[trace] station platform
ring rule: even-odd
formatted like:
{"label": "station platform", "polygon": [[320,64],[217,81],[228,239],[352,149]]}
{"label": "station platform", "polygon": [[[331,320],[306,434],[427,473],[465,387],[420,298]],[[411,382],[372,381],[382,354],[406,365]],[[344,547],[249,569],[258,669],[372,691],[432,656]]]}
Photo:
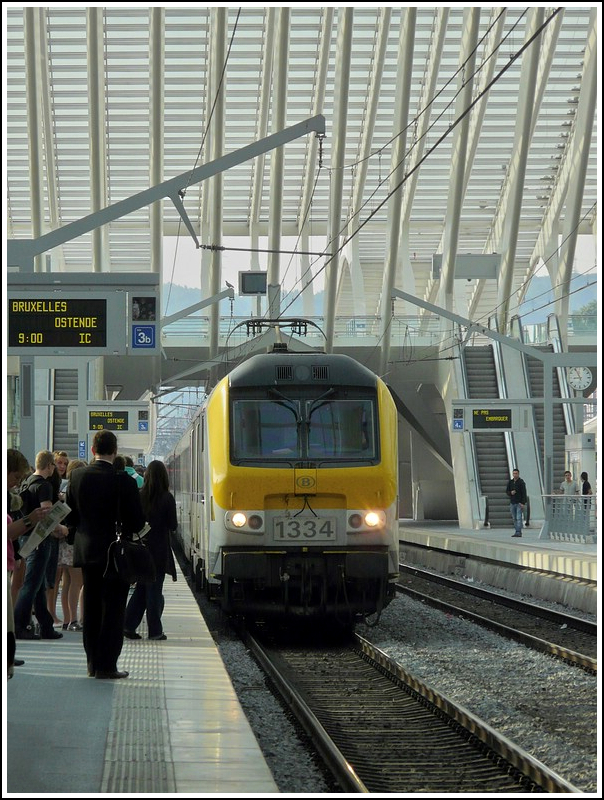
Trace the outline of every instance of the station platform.
{"label": "station platform", "polygon": [[177,583],[168,578],[164,585],[165,607],[163,618],[167,641],[151,641],[145,638],[144,622],[139,630],[144,638],[136,641],[125,640],[118,667],[130,672],[128,679],[100,680],[88,677],[81,632],[65,632],[61,640],[17,641],[17,656],[26,662],[15,668],[15,676],[7,682],[5,694],[5,763],[3,796],[44,794],[153,794],[186,793],[197,796],[213,793],[278,794],[278,790],[255,737],[241,707],[221,657],[179,566]]}
{"label": "station platform", "polygon": [[498,528],[462,529],[455,523],[448,524],[437,521],[414,521],[403,519],[399,521],[400,561],[430,568],[450,574],[472,578],[488,584],[539,599],[560,603],[575,609],[596,614],[598,606],[598,543],[569,542],[540,538],[541,525],[524,527],[521,538],[513,538],[513,528]]}

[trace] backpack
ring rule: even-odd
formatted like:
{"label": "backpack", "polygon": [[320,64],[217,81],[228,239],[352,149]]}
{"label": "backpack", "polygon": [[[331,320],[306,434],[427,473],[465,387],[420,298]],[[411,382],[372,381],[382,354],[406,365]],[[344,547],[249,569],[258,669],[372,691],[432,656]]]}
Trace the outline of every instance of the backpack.
{"label": "backpack", "polygon": [[18,494],[22,501],[21,515],[25,516],[35,509],[39,504],[34,494],[30,491],[30,487],[34,484],[39,483],[45,480],[41,475],[31,475],[20,487]]}

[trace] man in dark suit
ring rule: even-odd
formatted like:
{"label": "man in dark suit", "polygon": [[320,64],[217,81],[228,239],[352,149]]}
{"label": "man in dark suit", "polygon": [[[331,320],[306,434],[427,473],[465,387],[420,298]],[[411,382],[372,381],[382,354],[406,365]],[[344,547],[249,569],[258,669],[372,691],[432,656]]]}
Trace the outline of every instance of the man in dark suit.
{"label": "man in dark suit", "polygon": [[124,536],[128,537],[143,527],[145,519],[136,483],[124,472],[114,471],[113,463],[117,450],[117,438],[110,430],[102,430],[95,433],[92,449],[95,459],[91,465],[77,469],[72,472],[66,495],[66,502],[72,510],[66,520],[68,527],[75,532],[74,547],[74,565],[82,568],[84,592],[83,610],[84,614],[83,642],[87,657],[89,676],[104,679],[126,678],[129,673],[117,670],[117,661],[123,646],[124,616],[129,587],[113,570],[107,568],[108,548],[116,537],[116,521],[118,517],[118,502]]}

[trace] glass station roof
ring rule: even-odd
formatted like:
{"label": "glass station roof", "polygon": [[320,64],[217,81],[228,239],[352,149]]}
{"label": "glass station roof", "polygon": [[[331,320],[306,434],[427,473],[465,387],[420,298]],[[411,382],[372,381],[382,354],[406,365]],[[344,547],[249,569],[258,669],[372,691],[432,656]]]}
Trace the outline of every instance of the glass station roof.
{"label": "glass station roof", "polygon": [[[34,238],[248,144],[321,113],[327,120],[324,139],[312,133],[222,173],[220,194],[211,180],[182,187],[185,211],[202,244],[216,244],[210,237],[301,236],[323,241],[326,253],[342,249],[337,265],[336,313],[378,313],[385,269],[396,238],[396,286],[421,298],[434,296],[433,254],[447,252],[481,254],[514,250],[511,287],[517,294],[565,229],[587,234],[595,230],[597,190],[595,88],[596,6],[479,8],[395,7],[229,7],[120,5],[25,7],[3,3],[5,35],[5,138],[8,238]],[[164,199],[159,232],[149,205],[106,225],[99,244],[87,233],[51,251],[53,271],[149,271],[158,236],[189,235],[174,204]],[[465,288],[468,315],[486,317],[495,302],[485,280],[471,280]]]}

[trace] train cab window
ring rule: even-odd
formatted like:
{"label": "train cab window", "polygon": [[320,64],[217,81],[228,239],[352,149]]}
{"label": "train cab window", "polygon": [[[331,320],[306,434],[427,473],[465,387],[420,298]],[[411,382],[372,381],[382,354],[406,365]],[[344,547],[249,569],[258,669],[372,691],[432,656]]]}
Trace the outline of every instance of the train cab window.
{"label": "train cab window", "polygon": [[376,442],[373,406],[370,400],[336,400],[323,402],[313,408],[311,404],[308,414],[308,459],[319,459],[374,460],[376,456]]}
{"label": "train cab window", "polygon": [[300,448],[298,440],[297,407],[277,402],[253,400],[237,400],[232,403],[232,443],[231,458],[235,461],[242,459],[256,459],[260,458],[268,460],[300,457]]}

